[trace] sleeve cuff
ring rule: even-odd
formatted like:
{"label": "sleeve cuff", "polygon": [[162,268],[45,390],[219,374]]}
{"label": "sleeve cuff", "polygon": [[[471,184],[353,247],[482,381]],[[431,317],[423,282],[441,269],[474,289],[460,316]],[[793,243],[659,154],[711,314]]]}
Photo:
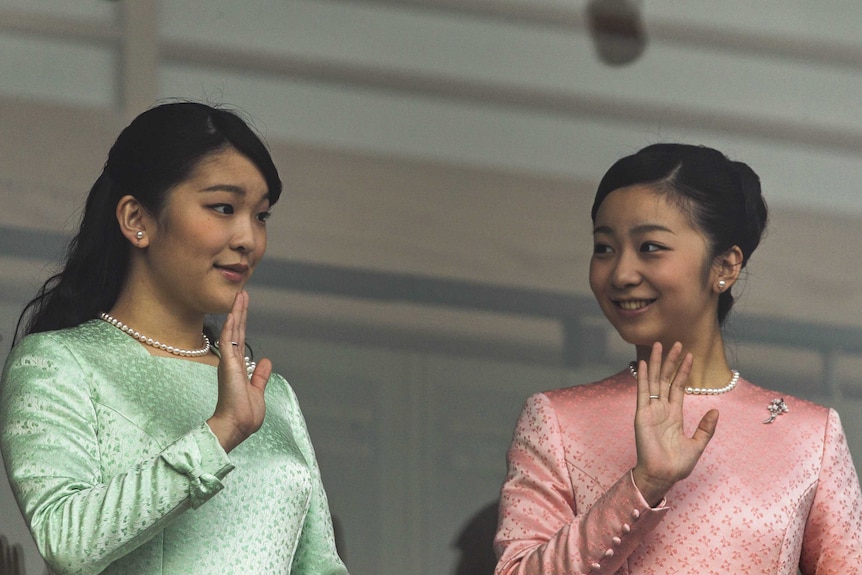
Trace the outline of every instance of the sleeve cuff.
{"label": "sleeve cuff", "polygon": [[637,487],[630,473],[623,477],[600,498],[589,512],[590,519],[582,523],[582,541],[588,542],[584,555],[592,573],[614,573],[619,567],[621,557],[627,557],[640,543],[646,535],[654,529],[669,509],[664,498],[655,509],[650,507]]}
{"label": "sleeve cuff", "polygon": [[659,503],[655,507],[651,507],[642,494],[636,484],[633,477],[633,470],[630,470],[629,475],[630,480],[632,488],[637,494],[640,500],[641,507],[649,508],[653,510],[658,510],[663,509],[667,507],[667,500],[664,496]]}
{"label": "sleeve cuff", "polygon": [[204,423],[169,446],[162,452],[161,457],[172,469],[188,478],[189,484],[189,497],[193,508],[197,508],[223,489],[222,480],[234,467],[207,424]]}

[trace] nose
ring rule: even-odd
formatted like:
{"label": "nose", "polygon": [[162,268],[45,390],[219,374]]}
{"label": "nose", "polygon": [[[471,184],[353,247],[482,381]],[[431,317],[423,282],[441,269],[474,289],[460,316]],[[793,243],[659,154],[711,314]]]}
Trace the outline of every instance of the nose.
{"label": "nose", "polygon": [[244,253],[254,252],[261,243],[260,232],[254,222],[248,221],[244,218],[237,218],[230,244],[232,249]]}
{"label": "nose", "polygon": [[623,250],[615,260],[610,279],[615,288],[621,289],[637,285],[641,282],[642,278],[638,266],[639,260],[636,255],[627,250]]}

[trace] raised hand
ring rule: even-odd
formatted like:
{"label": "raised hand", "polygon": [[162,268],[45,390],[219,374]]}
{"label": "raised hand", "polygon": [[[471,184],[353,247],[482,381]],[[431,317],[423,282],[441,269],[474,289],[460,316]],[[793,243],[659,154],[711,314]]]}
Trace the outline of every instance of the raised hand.
{"label": "raised hand", "polygon": [[221,357],[218,368],[218,399],[214,414],[207,422],[225,450],[229,452],[258,430],[263,422],[265,414],[264,392],[272,370],[271,362],[267,359],[260,359],[250,379],[248,376],[244,359],[246,323],[249,297],[246,291],[241,291],[237,295],[222,329],[219,346]]}
{"label": "raised hand", "polygon": [[662,361],[662,345],[656,342],[652,348],[648,364],[644,360],[639,361],[637,373],[637,408],[635,418],[635,433],[637,453],[637,463],[632,472],[635,483],[648,503],[656,506],[674,484],[690,475],[715,431],[719,415],[717,410],[711,410],[704,415],[692,437],[686,437],[683,425],[683,411],[684,391],[693,361],[691,353],[682,355],[682,345],[677,341]]}

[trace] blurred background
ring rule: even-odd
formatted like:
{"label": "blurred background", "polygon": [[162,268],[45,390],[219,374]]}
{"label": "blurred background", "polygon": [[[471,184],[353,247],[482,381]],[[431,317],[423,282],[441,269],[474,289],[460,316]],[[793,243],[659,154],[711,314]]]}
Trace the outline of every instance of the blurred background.
{"label": "blurred background", "polygon": [[[116,135],[137,113],[167,98],[185,98],[238,107],[270,144],[286,188],[269,226],[269,253],[253,280],[250,338],[258,356],[268,356],[297,390],[314,441],[347,565],[353,574],[481,574],[494,519],[487,509],[497,499],[513,425],[528,393],[587,382],[624,368],[634,354],[607,326],[589,292],[586,272],[592,244],[589,212],[596,183],[613,161],[651,143],[676,140],[713,146],[758,171],[772,213],[769,235],[753,257],[727,332],[731,362],[750,381],[838,408],[859,468],[862,457],[862,243],[862,4],[855,0],[814,3],[801,0],[725,0],[293,0],[237,2],[228,0],[0,0],[0,361],[6,357],[20,309],[54,268],[79,219],[81,207]],[[23,547],[30,574],[44,569],[2,476],[0,480],[0,533]]]}

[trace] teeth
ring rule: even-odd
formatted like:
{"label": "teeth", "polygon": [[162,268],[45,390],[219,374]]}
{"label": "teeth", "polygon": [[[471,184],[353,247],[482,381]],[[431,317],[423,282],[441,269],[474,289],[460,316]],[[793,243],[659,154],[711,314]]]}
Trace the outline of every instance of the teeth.
{"label": "teeth", "polygon": [[629,300],[625,301],[619,301],[618,304],[622,309],[627,310],[634,310],[639,309],[646,306],[650,303],[650,300]]}

